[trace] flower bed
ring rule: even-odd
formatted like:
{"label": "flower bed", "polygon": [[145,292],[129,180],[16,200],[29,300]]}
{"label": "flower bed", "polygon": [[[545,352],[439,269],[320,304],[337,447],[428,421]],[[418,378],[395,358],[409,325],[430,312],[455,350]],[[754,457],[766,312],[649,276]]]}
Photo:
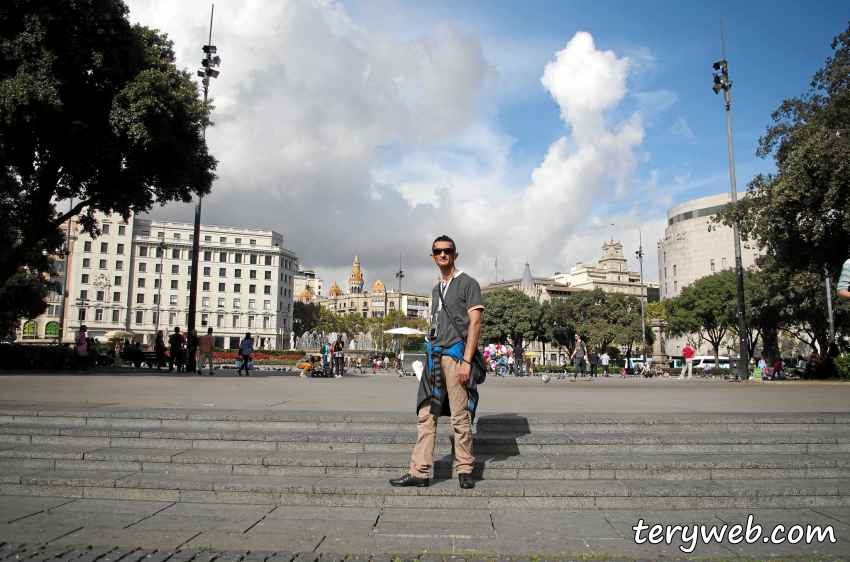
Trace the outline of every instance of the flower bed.
{"label": "flower bed", "polygon": [[[304,355],[291,353],[281,354],[283,353],[271,354],[264,352],[255,352],[251,354],[252,361],[257,365],[294,365]],[[221,364],[234,363],[240,356],[234,351],[215,351],[213,354],[213,362]]]}

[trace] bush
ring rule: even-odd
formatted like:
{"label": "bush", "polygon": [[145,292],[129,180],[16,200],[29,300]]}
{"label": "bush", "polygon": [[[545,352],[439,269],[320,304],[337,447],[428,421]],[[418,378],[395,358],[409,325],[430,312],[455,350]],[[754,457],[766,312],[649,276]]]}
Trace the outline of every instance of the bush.
{"label": "bush", "polygon": [[549,365],[543,366],[535,365],[535,373],[556,373],[560,374],[565,372],[570,373],[574,372],[574,366],[568,366],[564,367],[559,365]]}
{"label": "bush", "polygon": [[850,378],[850,355],[847,354],[836,357],[833,362],[834,362],[835,372],[838,377],[846,379]]}
{"label": "bush", "polygon": [[16,370],[20,369],[33,370],[69,370],[76,365],[76,350],[71,348],[49,345],[2,344],[0,348],[0,370]]}

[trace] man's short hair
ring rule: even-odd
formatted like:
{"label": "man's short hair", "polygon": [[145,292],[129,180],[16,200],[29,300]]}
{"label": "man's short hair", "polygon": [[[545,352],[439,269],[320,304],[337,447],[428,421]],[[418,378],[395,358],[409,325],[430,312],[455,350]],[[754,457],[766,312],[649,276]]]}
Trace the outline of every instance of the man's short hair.
{"label": "man's short hair", "polygon": [[437,237],[432,244],[432,249],[435,243],[442,241],[445,242],[450,242],[454,251],[457,249],[455,243],[449,236],[445,235],[440,235],[442,236]]}
{"label": "man's short hair", "polygon": [[213,333],[213,329],[214,328],[210,327],[209,326],[207,334],[208,332],[208,334],[212,334]]}

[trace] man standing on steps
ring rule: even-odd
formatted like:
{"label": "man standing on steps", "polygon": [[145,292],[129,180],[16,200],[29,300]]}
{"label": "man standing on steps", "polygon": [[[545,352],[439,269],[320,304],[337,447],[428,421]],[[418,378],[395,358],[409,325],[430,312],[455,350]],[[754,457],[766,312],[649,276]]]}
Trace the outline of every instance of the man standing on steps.
{"label": "man standing on steps", "polygon": [[[580,339],[580,333],[575,333],[575,347],[571,357],[574,361],[574,375],[570,380],[571,382],[575,382],[577,378],[583,374],[585,365],[586,347],[586,343]],[[592,376],[588,375],[587,381],[592,380]]]}
{"label": "man standing on steps", "polygon": [[692,374],[693,362],[693,358],[695,353],[688,342],[685,347],[682,351],[685,361],[682,367],[681,373],[678,379],[682,379],[685,378],[685,374],[686,368],[688,373],[687,378],[691,378]]}
{"label": "man standing on steps", "polygon": [[432,466],[438,418],[445,413],[447,394],[454,434],[455,467],[461,489],[475,488],[471,475],[473,467],[470,409],[475,407],[477,400],[476,380],[470,377],[473,358],[477,349],[484,307],[479,284],[476,280],[454,267],[458,254],[453,240],[443,234],[433,242],[430,258],[440,267],[441,281],[432,291],[431,325],[428,344],[428,368],[421,378],[417,401],[418,420],[417,424],[418,436],[413,452],[409,472],[399,478],[390,480],[391,486],[407,486],[426,487],[430,484],[429,471]]}

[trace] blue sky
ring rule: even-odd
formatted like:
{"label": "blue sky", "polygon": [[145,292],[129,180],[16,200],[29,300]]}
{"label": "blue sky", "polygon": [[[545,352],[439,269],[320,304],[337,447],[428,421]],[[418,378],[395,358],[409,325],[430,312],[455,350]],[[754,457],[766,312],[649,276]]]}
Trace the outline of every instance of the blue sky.
{"label": "blue sky", "polygon": [[[770,123],[770,115],[784,99],[804,93],[813,75],[831,53],[830,40],[847,28],[850,12],[846,2],[649,2],[614,1],[600,2],[554,1],[511,2],[498,0],[462,2],[398,2],[410,21],[419,22],[415,29],[446,21],[480,36],[485,50],[508,75],[493,96],[497,108],[493,118],[498,127],[516,139],[512,154],[518,167],[540,161],[552,143],[564,133],[564,125],[558,118],[558,106],[539,84],[539,70],[578,30],[591,32],[598,48],[623,55],[652,58],[630,80],[633,94],[662,91],[671,94],[653,104],[637,99],[626,100],[623,113],[642,106],[649,114],[643,146],[650,158],[640,166],[642,170],[659,169],[658,184],[668,186],[674,203],[727,190],[729,186],[725,113],[721,95],[712,92],[712,63],[721,59],[720,22],[723,18],[727,58],[733,83],[732,100],[734,142],[739,190],[757,173],[773,171],[773,162],[755,156],[758,140]],[[657,213],[649,200],[641,206],[646,213]],[[362,3],[349,3],[354,14],[363,8]],[[689,178],[681,185],[676,184],[676,176]]]}
{"label": "blue sky", "polygon": [[[758,173],[773,171],[773,162],[755,157],[758,140],[782,100],[806,92],[812,76],[830,54],[830,41],[847,27],[850,13],[846,2],[656,2],[494,1],[280,0],[218,0],[214,38],[223,61],[220,78],[212,85],[217,126],[207,134],[211,150],[220,159],[219,179],[204,206],[204,222],[273,229],[284,234],[286,245],[329,284],[346,280],[353,254],[359,253],[367,281],[392,279],[401,252],[410,288],[427,290],[436,275],[426,253],[433,236],[448,232],[458,240],[463,266],[485,283],[493,279],[493,262],[499,260],[500,277],[518,277],[527,258],[535,275],[550,275],[580,262],[596,262],[602,240],[613,236],[626,244],[626,256],[633,256],[640,227],[647,252],[647,279],[655,270],[654,244],[662,235],[668,206],[730,189],[723,96],[712,93],[712,63],[721,59],[719,23],[723,17],[732,90],[733,127],[739,191]],[[167,31],[174,40],[179,66],[194,69],[207,34],[208,1],[129,0],[131,19]],[[192,206],[171,204],[153,216],[190,222]]]}

